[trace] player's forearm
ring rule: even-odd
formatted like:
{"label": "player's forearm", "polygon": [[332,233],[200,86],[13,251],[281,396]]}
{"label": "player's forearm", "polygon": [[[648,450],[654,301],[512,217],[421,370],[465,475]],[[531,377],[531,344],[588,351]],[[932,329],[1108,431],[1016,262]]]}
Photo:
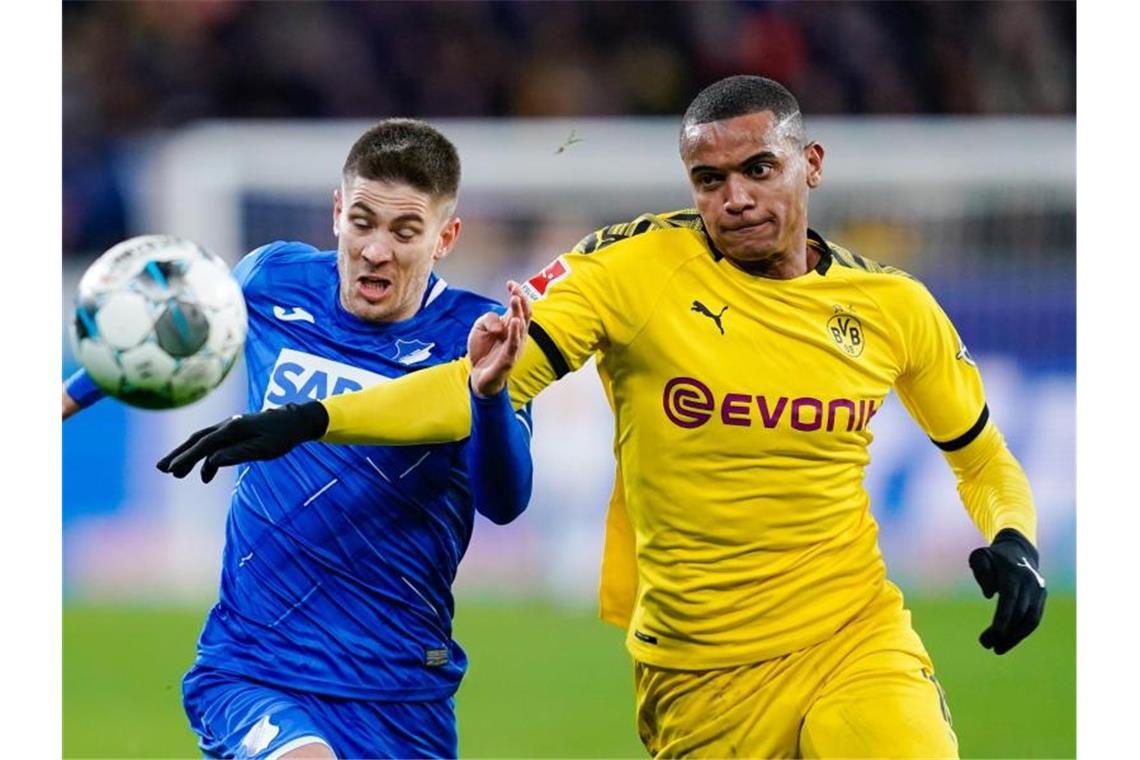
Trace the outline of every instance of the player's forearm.
{"label": "player's forearm", "polygon": [[464,358],[408,374],[400,378],[360,391],[330,397],[321,402],[328,412],[329,424],[321,440],[330,443],[348,444],[403,445],[450,442],[461,440],[470,434],[471,412],[468,396],[469,361]]}
{"label": "player's forearm", "polygon": [[475,508],[487,518],[500,525],[509,523],[525,510],[531,494],[533,466],[529,448],[530,432],[525,423],[517,416],[505,391],[492,397],[484,398],[471,394],[472,426],[467,451],[467,465]]}
{"label": "player's forearm", "polygon": [[522,353],[515,365],[508,380],[508,389],[514,409],[519,409],[534,398],[544,389],[558,379],[548,357],[534,340],[528,340],[523,347]]}
{"label": "player's forearm", "polygon": [[1032,542],[1036,544],[1036,515],[1030,486],[1022,468],[1009,450],[999,430],[991,422],[977,439],[961,450],[945,454],[958,480],[958,491],[972,520],[988,541],[992,541],[998,532],[1006,528],[1016,529]]}
{"label": "player's forearm", "polygon": [[68,393],[65,386],[62,392],[62,420],[66,420],[80,410],[81,407],[78,404]]}
{"label": "player's forearm", "polygon": [[65,382],[63,386],[63,402],[62,419],[65,420],[82,409],[88,407],[104,397],[104,393],[94,382],[85,370],[81,369],[71,375]]}
{"label": "player's forearm", "polygon": [[[465,358],[421,370],[361,391],[334,396],[321,401],[329,415],[329,425],[321,440],[329,443],[387,445],[409,445],[458,441],[468,437],[471,427],[471,411],[468,393],[470,362]],[[529,340],[507,383],[513,406],[518,409],[557,378],[544,353]]]}

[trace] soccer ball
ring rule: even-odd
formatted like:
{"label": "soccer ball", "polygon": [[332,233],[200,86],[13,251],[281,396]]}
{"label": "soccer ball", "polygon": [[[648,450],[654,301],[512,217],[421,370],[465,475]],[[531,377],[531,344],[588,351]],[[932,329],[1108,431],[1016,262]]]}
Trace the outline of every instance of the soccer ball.
{"label": "soccer ball", "polygon": [[134,406],[157,410],[182,406],[202,398],[225,378],[241,350],[247,333],[246,308],[240,288],[223,260],[192,241],[165,235],[148,235],[128,239],[107,250],[86,272],[78,285],[75,318],[70,329],[74,354],[98,386],[108,394]]}

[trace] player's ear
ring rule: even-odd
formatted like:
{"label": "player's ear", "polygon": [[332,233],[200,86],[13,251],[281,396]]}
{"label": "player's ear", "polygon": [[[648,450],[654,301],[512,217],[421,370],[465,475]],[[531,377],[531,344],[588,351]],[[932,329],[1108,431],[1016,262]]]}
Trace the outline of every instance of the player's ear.
{"label": "player's ear", "polygon": [[335,188],[333,192],[334,203],[333,210],[333,232],[334,236],[339,236],[339,226],[338,221],[343,208],[343,197],[340,188]]}
{"label": "player's ear", "polygon": [[444,225],[438,238],[436,248],[433,254],[433,260],[438,261],[448,255],[455,245],[458,240],[462,226],[460,217],[452,216]]}
{"label": "player's ear", "polygon": [[804,148],[804,155],[808,165],[807,176],[807,183],[810,189],[817,189],[822,183],[822,169],[824,154],[824,148],[819,142],[813,141],[807,144]]}

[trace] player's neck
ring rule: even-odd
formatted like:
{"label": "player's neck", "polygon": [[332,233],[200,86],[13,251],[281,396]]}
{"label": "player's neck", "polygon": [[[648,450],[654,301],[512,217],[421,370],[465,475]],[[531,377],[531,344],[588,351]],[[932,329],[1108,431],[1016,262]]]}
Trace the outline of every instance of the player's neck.
{"label": "player's neck", "polygon": [[820,253],[811,246],[807,245],[806,235],[801,244],[793,246],[790,250],[762,260],[738,260],[731,257],[726,257],[734,266],[750,275],[772,279],[787,280],[803,276],[816,267],[820,259]]}

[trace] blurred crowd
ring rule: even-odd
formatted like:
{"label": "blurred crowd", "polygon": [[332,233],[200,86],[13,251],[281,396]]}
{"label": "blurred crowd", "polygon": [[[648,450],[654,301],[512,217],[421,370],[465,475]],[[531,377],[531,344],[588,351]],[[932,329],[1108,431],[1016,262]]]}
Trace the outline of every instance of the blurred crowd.
{"label": "blurred crowd", "polygon": [[428,117],[678,114],[702,85],[729,73],[760,73],[779,79],[795,91],[808,114],[1075,114],[1075,3],[1065,2],[519,2],[512,0],[457,2],[253,2],[238,0],[64,2],[63,7],[64,251],[97,251],[127,235],[123,177],[137,138],[203,118],[376,118],[396,114]]}

